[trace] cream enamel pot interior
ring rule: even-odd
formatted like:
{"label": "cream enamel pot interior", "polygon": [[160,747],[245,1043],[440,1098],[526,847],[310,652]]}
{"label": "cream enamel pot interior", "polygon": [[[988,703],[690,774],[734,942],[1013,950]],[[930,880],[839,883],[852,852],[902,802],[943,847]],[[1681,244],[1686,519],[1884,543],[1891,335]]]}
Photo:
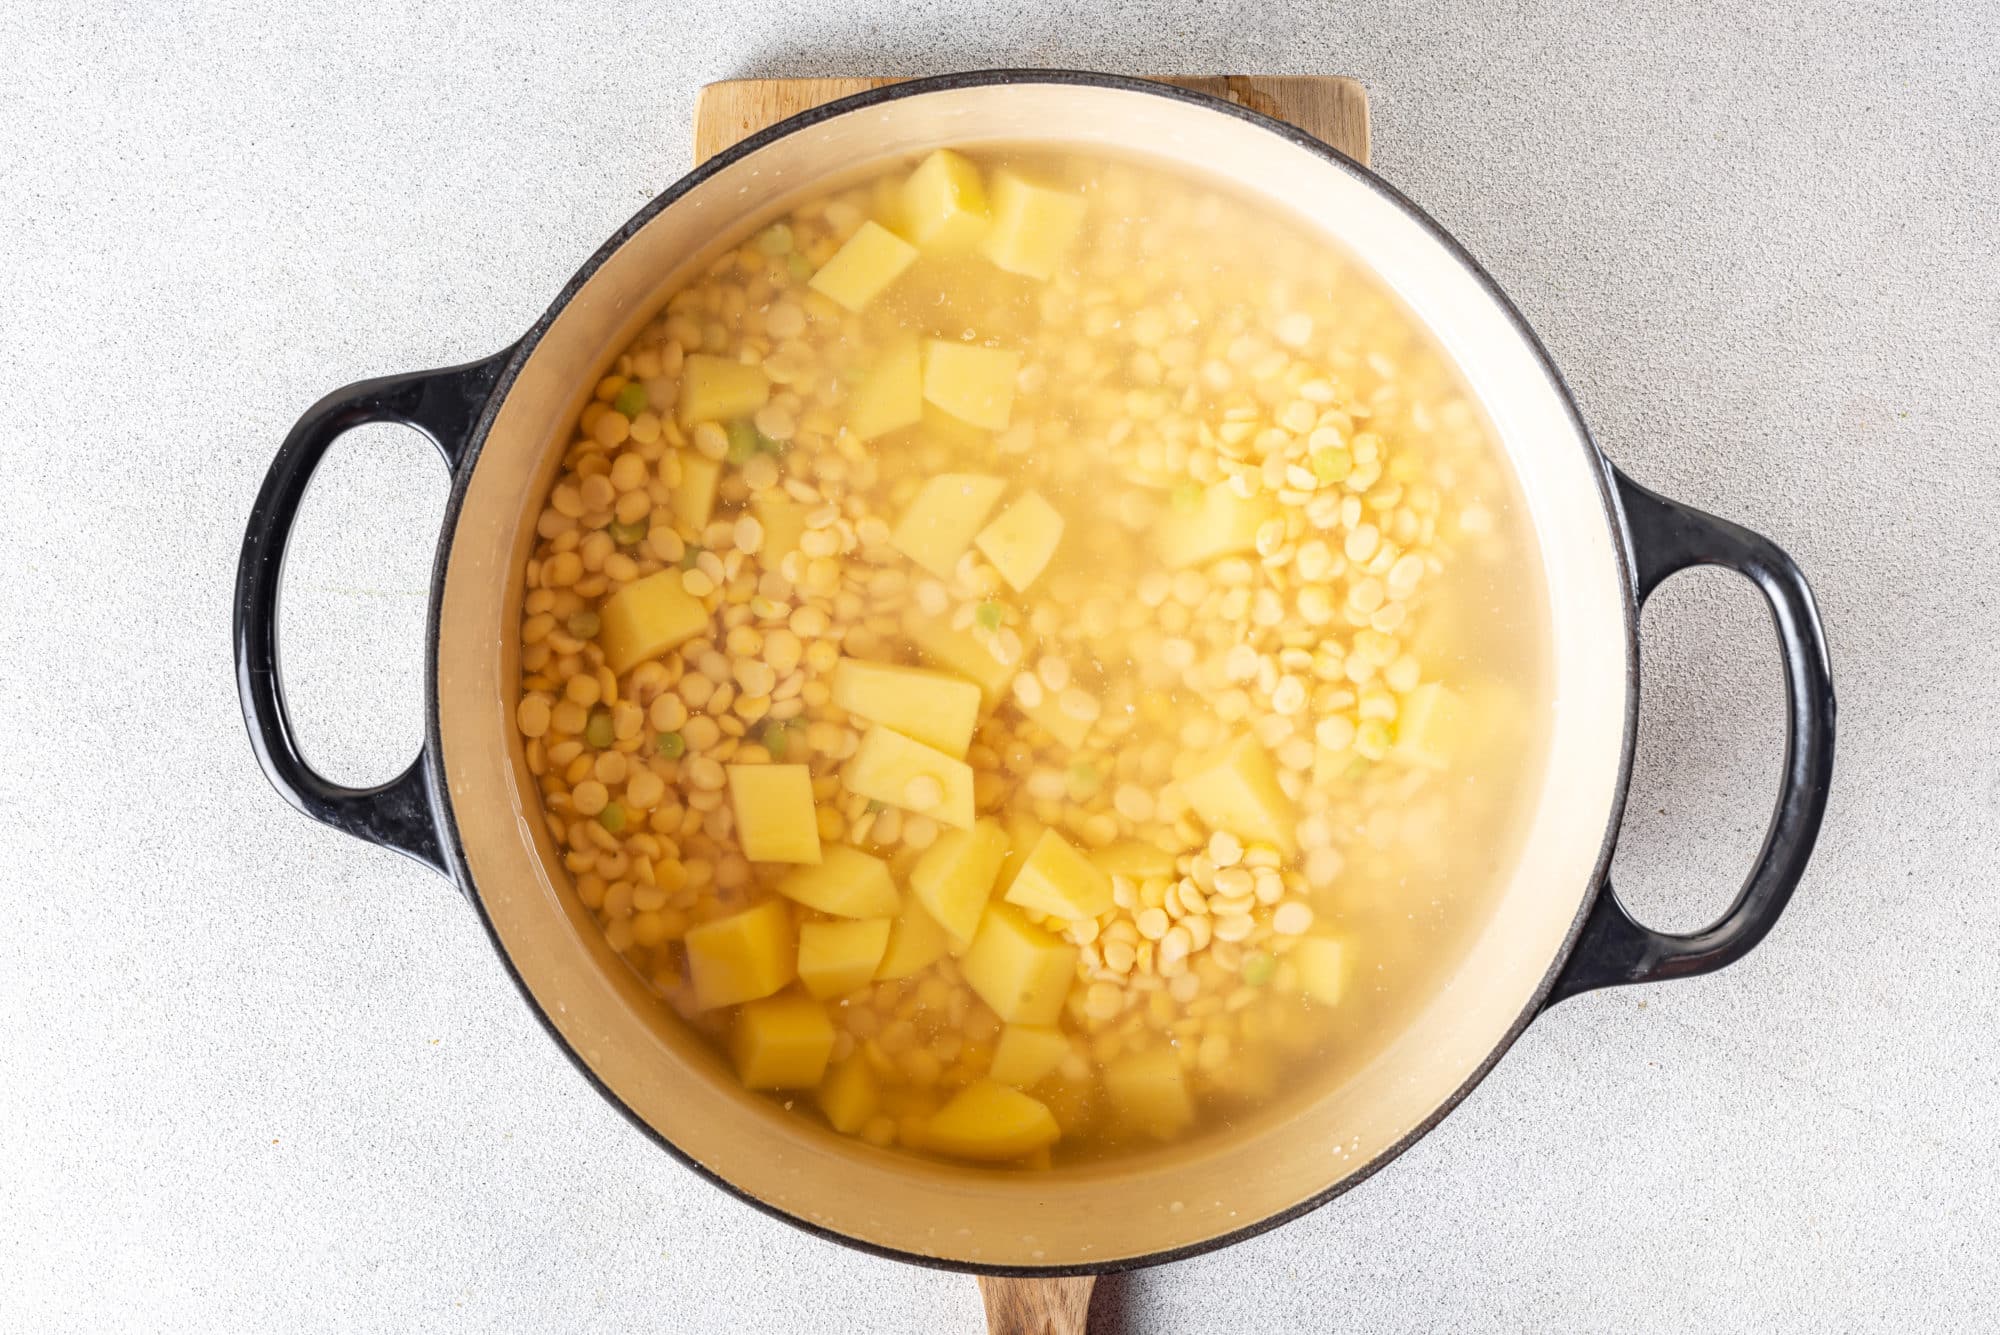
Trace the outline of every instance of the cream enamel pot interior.
{"label": "cream enamel pot interior", "polygon": [[[723,154],[666,191],[603,247],[520,343],[473,365],[353,384],[312,407],[284,443],[251,516],[239,576],[236,628],[239,683],[253,744],[272,783],[306,814],[412,856],[449,876],[466,892],[528,1000],[585,1073],[645,1131],[707,1176],[759,1206],[851,1245],[921,1263],[1005,1273],[1105,1270],[1182,1256],[1244,1237],[1321,1203],[1370,1174],[1448,1113],[1543,1007],[1582,990],[1719,969],[1764,937],[1801,876],[1822,815],[1831,768],[1834,707],[1824,643],[1810,595],[1795,566],[1767,540],[1634,486],[1601,457],[1533,333],[1474,262],[1434,224],[1369,172],[1287,126],[1203,95],[1135,80],[1072,72],[1002,71],[900,83],[798,116]],[[829,179],[941,146],[1028,141],[1155,157],[1221,178],[1330,232],[1371,266],[1446,346],[1484,406],[1519,476],[1547,572],[1554,706],[1541,796],[1510,879],[1459,968],[1376,1060],[1342,1087],[1277,1103],[1213,1136],[1108,1163],[1028,1174],[915,1162],[835,1134],[739,1090],[713,1053],[675,1025],[607,946],[555,866],[511,720],[523,559],[567,429],[603,366],[707,255]],[[1730,910],[1704,933],[1655,934],[1626,916],[1604,879],[1626,788],[1637,706],[1637,606],[1665,576],[1699,563],[1726,565],[1753,580],[1768,599],[1784,653],[1789,717],[1783,788],[1759,862]],[[455,476],[432,585],[426,745],[407,772],[375,790],[342,789],[315,775],[301,758],[276,677],[275,610],[285,539],[314,465],[345,428],[383,419],[416,426],[438,444]]]}

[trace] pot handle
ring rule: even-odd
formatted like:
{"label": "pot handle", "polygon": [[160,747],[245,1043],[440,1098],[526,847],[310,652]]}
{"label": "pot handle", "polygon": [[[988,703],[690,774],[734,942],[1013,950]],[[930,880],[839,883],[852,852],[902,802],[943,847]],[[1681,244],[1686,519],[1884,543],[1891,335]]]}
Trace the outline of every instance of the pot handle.
{"label": "pot handle", "polygon": [[1706,929],[1690,934],[1658,933],[1632,920],[1607,880],[1573,950],[1546,1004],[1597,988],[1694,976],[1726,967],[1755,947],[1772,928],[1802,876],[1814,846],[1828,797],[1833,761],[1836,710],[1825,637],[1810,589],[1795,563],[1770,540],[1733,523],[1658,495],[1613,469],[1631,536],[1638,597],[1642,603],[1669,576],[1697,565],[1717,565],[1737,572],[1757,585],[1770,607],[1781,650],[1787,695],[1787,734],[1779,798],[1753,869],[1728,910]]}
{"label": "pot handle", "polygon": [[267,779],[292,806],[318,821],[446,872],[435,816],[426,790],[428,757],[423,748],[402,773],[380,786],[357,789],[335,784],[313,770],[301,752],[282,692],[277,639],[277,607],[285,552],[296,517],[315,470],[332,444],[348,429],[387,421],[417,428],[440,450],[448,468],[455,472],[511,348],[488,358],[454,367],[360,381],[325,396],[299,419],[274,457],[247,523],[235,588],[234,643],[239,694],[253,751]]}

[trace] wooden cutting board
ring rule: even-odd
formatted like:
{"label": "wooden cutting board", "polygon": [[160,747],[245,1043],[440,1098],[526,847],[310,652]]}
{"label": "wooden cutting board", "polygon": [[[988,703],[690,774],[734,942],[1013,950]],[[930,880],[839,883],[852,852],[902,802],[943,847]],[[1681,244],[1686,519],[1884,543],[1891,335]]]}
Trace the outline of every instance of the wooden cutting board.
{"label": "wooden cutting board", "polygon": [[[1369,161],[1369,115],[1365,89],[1353,79],[1330,76],[1209,76],[1164,78],[1160,81],[1213,95],[1288,122],[1364,165]],[[697,98],[694,120],[694,160],[697,164],[753,134],[797,113],[842,97],[901,81],[893,78],[794,78],[730,80],[704,86]],[[1042,1279],[982,1277],[979,1281],[991,1335],[1084,1335],[1094,1276]]]}
{"label": "wooden cutting board", "polygon": [[[1163,82],[1214,95],[1292,124],[1362,164],[1369,162],[1369,112],[1365,89],[1353,79],[1331,76],[1205,76],[1161,78]],[[694,159],[697,164],[772,124],[825,102],[902,81],[894,78],[860,78],[733,79],[704,86],[698,95],[694,118]]]}

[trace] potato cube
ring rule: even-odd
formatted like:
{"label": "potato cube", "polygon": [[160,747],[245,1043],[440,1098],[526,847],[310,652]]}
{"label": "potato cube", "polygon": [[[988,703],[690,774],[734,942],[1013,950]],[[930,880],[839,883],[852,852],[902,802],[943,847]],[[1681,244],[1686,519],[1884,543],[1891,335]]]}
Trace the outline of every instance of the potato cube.
{"label": "potato cube", "polygon": [[1103,1085],[1125,1126],[1167,1140],[1187,1127],[1195,1116],[1180,1060],[1172,1048],[1160,1047],[1118,1058],[1107,1065],[1103,1073]]}
{"label": "potato cube", "polygon": [[789,899],[830,915],[852,918],[891,917],[899,911],[900,897],[888,866],[883,860],[845,843],[824,847],[819,864],[802,866],[787,873],[777,882],[777,892]]}
{"label": "potato cube", "polygon": [[761,563],[767,568],[776,566],[786,554],[797,548],[806,528],[807,506],[774,490],[756,494],[751,503],[753,513],[764,529],[764,536],[759,555]]}
{"label": "potato cube", "polygon": [[679,451],[680,481],[670,490],[668,502],[669,512],[685,534],[698,535],[711,518],[722,471],[722,464],[692,450]]}
{"label": "potato cube", "polygon": [[928,479],[890,535],[893,546],[939,579],[952,579],[954,568],[1006,486],[1002,478],[971,474],[942,474]]}
{"label": "potato cube", "polygon": [[977,167],[962,156],[945,148],[931,153],[902,184],[899,201],[903,224],[911,239],[924,250],[960,255],[974,248],[985,235],[990,222],[985,189]]}
{"label": "potato cube", "polygon": [[1000,269],[1040,280],[1051,278],[1081,231],[1085,215],[1085,202],[1076,195],[1032,184],[1011,171],[996,172],[991,193],[992,222],[980,248],[983,254]]}
{"label": "potato cube", "polygon": [[660,571],[630,584],[606,600],[600,608],[599,643],[613,672],[621,675],[640,663],[662,654],[704,632],[709,627],[710,615],[704,603],[685,590],[678,570]]}
{"label": "potato cube", "polygon": [[1016,812],[1007,814],[1005,825],[1009,843],[994,892],[1004,899],[1032,851],[1045,831],[1045,827],[1031,817]]}
{"label": "potato cube", "polygon": [[817,1097],[820,1108],[834,1129],[845,1134],[855,1134],[875,1113],[879,1103],[879,1090],[873,1073],[866,1059],[858,1053],[832,1068],[819,1089]]}
{"label": "potato cube", "polygon": [[1038,492],[1027,491],[980,531],[974,543],[1012,588],[1023,592],[1039,577],[1052,558],[1063,533],[1065,519]]}
{"label": "potato cube", "polygon": [[1341,938],[1314,933],[1299,939],[1284,959],[1296,968],[1299,990],[1314,1001],[1330,1006],[1339,1004],[1345,992],[1349,967],[1347,945]]}
{"label": "potato cube", "polygon": [[1254,735],[1246,733],[1231,743],[1204,768],[1181,782],[1181,789],[1190,806],[1211,829],[1227,831],[1247,841],[1267,842],[1288,855],[1296,851],[1296,811],[1280,786],[1271,759]]}
{"label": "potato cube", "polygon": [[798,978],[812,996],[821,1000],[845,995],[870,982],[886,951],[892,923],[887,917],[841,922],[810,922],[799,926]]}
{"label": "potato cube", "polygon": [[809,768],[803,764],[756,764],[725,766],[734,810],[737,838],[744,856],[752,861],[819,863],[822,857]]}
{"label": "potato cube", "polygon": [[964,758],[977,723],[981,700],[978,686],[950,673],[844,658],[836,666],[831,685],[832,703],[852,714],[892,729],[955,758]]}
{"label": "potato cube", "polygon": [[1254,551],[1257,530],[1275,514],[1267,497],[1240,498],[1227,482],[1217,482],[1203,489],[1190,507],[1170,506],[1155,522],[1152,535],[1155,553],[1169,568],[1178,569],[1200,565],[1221,556]]}
{"label": "potato cube", "polygon": [[1463,739],[1466,713],[1460,696],[1437,681],[1418,685],[1403,699],[1395,732],[1394,755],[1410,764],[1434,770],[1448,769]]}
{"label": "potato cube", "polygon": [[1110,877],[1053,830],[1045,830],[1026,858],[1005,895],[1006,901],[1023,907],[1029,912],[1073,921],[1098,916],[1113,907]]}
{"label": "potato cube", "polygon": [[944,446],[949,457],[972,458],[985,454],[991,447],[993,434],[962,421],[934,405],[926,402],[914,435],[925,442]]}
{"label": "potato cube", "polygon": [[1052,1027],[1008,1024],[1003,1031],[994,1052],[988,1077],[998,1083],[1023,1088],[1032,1086],[1056,1069],[1070,1051],[1069,1041],[1060,1031]]}
{"label": "potato cube", "polygon": [[816,1087],[822,1079],[836,1038],[835,1029],[819,1002],[797,995],[754,1001],[742,1007],[731,1032],[731,1050],[740,1080],[749,1089],[795,1089]]}
{"label": "potato cube", "polygon": [[1175,856],[1157,846],[1138,840],[1124,840],[1087,854],[1097,867],[1108,875],[1123,876],[1136,880],[1160,877],[1172,879],[1177,871]]}
{"label": "potato cube", "polygon": [[1044,692],[1033,706],[1022,705],[1016,696],[1014,701],[1022,714],[1039,725],[1064,746],[1074,749],[1082,744],[1091,729],[1091,719],[1081,718],[1064,708],[1060,696],[1053,692]]}
{"label": "potato cube", "polygon": [[921,356],[918,341],[913,336],[900,339],[880,356],[873,367],[861,376],[850,395],[847,410],[847,427],[863,442],[919,422],[923,411]]}
{"label": "potato cube", "polygon": [[770,996],[791,981],[795,974],[796,954],[790,909],[782,901],[772,900],[738,913],[691,928],[683,938],[698,1008],[708,1010]]}
{"label": "potato cube", "polygon": [[[996,658],[989,643],[973,628],[957,629],[944,617],[929,617],[912,607],[906,612],[903,622],[904,633],[924,660],[968,678],[978,687],[983,708],[993,708],[1005,695],[1017,668]],[[1033,647],[1034,637],[1024,625],[1013,628],[1023,641],[1022,661]]]}
{"label": "potato cube", "polygon": [[871,219],[865,222],[811,278],[807,285],[853,313],[860,311],[908,268],[918,255],[917,248]]}
{"label": "potato cube", "polygon": [[847,766],[844,783],[851,792],[962,828],[970,827],[974,821],[973,776],[968,764],[882,726],[870,727]]}
{"label": "potato cube", "polygon": [[923,393],[927,401],[971,426],[1000,431],[1008,426],[1021,358],[1018,352],[944,339],[926,339],[923,349]]}
{"label": "potato cube", "polygon": [[959,963],[967,983],[1005,1022],[1050,1026],[1057,1021],[1075,974],[1078,950],[1030,923],[1018,909],[1005,904],[991,904],[987,908],[972,945]]}
{"label": "potato cube", "polygon": [[971,943],[1009,846],[1006,832],[992,820],[979,820],[969,829],[945,831],[919,858],[908,877],[912,892],[927,911],[960,945]]}
{"label": "potato cube", "polygon": [[1018,1159],[1054,1144],[1060,1137],[1060,1129],[1049,1109],[1036,1099],[998,1082],[982,1081],[966,1087],[929,1119],[923,1138],[924,1148],[964,1158],[989,1162]]}
{"label": "potato cube", "polygon": [[678,421],[684,428],[705,421],[722,422],[750,415],[767,402],[771,385],[761,367],[743,364],[733,359],[706,354],[690,354],[684,360],[677,409]]}
{"label": "potato cube", "polygon": [[885,981],[903,978],[935,963],[947,951],[948,939],[944,930],[912,896],[893,922],[885,952],[875,974],[876,980]]}

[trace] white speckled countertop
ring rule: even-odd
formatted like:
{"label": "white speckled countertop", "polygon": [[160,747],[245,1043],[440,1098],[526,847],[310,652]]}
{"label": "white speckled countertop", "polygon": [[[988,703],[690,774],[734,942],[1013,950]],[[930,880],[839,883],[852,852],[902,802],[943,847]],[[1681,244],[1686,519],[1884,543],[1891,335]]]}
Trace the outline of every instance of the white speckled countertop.
{"label": "white speckled countertop", "polygon": [[[1644,482],[1772,534],[1810,573],[1831,632],[1843,716],[1839,776],[1818,861],[1765,946],[1722,976],[1571,1001],[1542,1019],[1461,1109],[1401,1161],[1330,1208],[1228,1252],[1102,1285],[1097,1331],[1959,1329],[1988,1325],[2000,1293],[1999,1063],[2000,637],[2000,256],[2000,28],[1979,0],[1866,4],[1309,4],[743,3],[686,6],[12,1],[0,22],[0,804],[0,1330],[969,1331],[980,1328],[973,1281],[866,1258],[777,1224],[698,1181],[620,1120],[537,1029],[461,899],[438,877],[293,816],[252,766],[231,687],[228,593],[244,516],[273,449],[306,404],[349,379],[484,355],[519,334],[601,239],[686,167],[692,94],[717,77],[1053,64],[1135,71],[1353,73],[1373,95],[1377,168],[1455,231],[1537,324],[1609,453]],[[1750,588],[1714,573],[1678,580],[1647,611],[1644,731],[1618,880],[1656,924],[1689,927],[1716,911],[1755,848],[1777,767],[1779,690],[1771,641]],[[323,470],[295,545],[285,626],[292,692],[315,756],[339,778],[385,777],[415,748],[425,579],[445,485],[435,457],[407,432],[356,432]]]}

